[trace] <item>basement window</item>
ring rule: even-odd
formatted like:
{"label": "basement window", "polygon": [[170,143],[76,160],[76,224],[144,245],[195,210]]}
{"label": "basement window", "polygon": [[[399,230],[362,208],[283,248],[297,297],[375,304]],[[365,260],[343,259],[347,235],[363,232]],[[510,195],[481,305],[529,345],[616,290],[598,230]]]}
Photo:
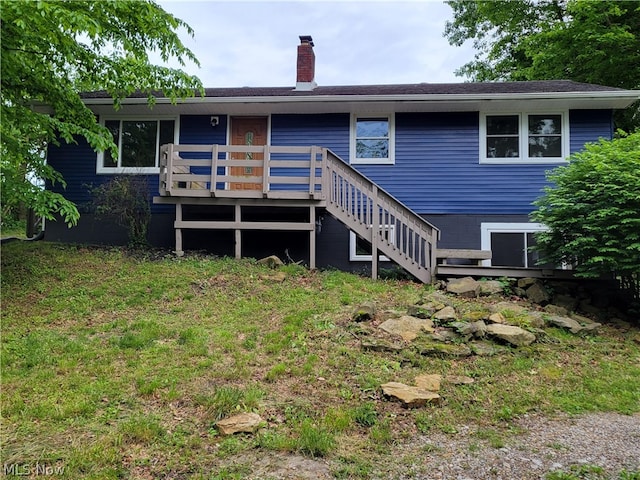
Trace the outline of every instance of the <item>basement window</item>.
{"label": "basement window", "polygon": [[527,268],[558,268],[551,264],[538,265],[539,253],[531,250],[535,243],[535,232],[548,230],[544,225],[537,223],[481,223],[481,250],[492,250],[492,259],[483,261],[483,265],[488,266],[518,267]]}
{"label": "basement window", "polygon": [[[352,231],[350,231],[350,261],[366,261],[371,262],[373,258],[372,255],[372,248],[371,244]],[[384,234],[387,241],[393,245],[396,245],[395,226],[393,225],[388,225],[384,227]],[[383,262],[390,261],[390,259],[384,255],[380,255],[378,260]]]}
{"label": "basement window", "polygon": [[118,148],[118,154],[115,158],[110,150],[98,153],[97,173],[110,174],[119,174],[123,173],[140,174],[159,173],[159,154],[160,146],[169,143],[178,143],[177,118],[124,118],[120,119],[110,118],[103,119],[102,123],[111,133]]}

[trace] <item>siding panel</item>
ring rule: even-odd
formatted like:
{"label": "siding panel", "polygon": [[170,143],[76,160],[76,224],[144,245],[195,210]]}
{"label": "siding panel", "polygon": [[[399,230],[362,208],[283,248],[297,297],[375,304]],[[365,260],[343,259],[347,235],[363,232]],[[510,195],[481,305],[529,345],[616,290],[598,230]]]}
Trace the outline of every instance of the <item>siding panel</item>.
{"label": "siding panel", "polygon": [[[475,112],[457,113],[413,113],[396,115],[396,165],[359,165],[358,169],[415,211],[424,214],[527,214],[532,210],[531,202],[538,197],[546,185],[545,172],[552,169],[554,165],[491,165],[479,163],[479,114]],[[611,113],[607,111],[578,111],[570,113],[571,129],[571,151],[577,151],[586,142],[611,134]]]}
{"label": "siding panel", "polygon": [[315,145],[328,148],[347,162],[349,156],[349,129],[350,115],[344,114],[285,115],[273,115],[271,119],[271,144],[281,146],[304,146]]}

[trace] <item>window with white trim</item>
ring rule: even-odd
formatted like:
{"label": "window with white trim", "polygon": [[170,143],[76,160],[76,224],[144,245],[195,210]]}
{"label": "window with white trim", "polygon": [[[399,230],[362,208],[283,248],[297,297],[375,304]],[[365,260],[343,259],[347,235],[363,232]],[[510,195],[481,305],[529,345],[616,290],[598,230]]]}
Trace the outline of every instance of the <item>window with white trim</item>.
{"label": "window with white trim", "polygon": [[480,114],[480,163],[509,164],[537,164],[565,162],[569,154],[569,135],[568,114],[564,112],[550,113]]}
{"label": "window with white trim", "polygon": [[102,123],[111,133],[118,148],[118,154],[115,158],[110,150],[98,153],[97,173],[111,173],[115,174],[124,173],[159,173],[159,150],[161,145],[169,143],[178,143],[178,135],[177,121],[176,117],[166,118],[108,118],[102,119]]}
{"label": "window with white trim", "polygon": [[[372,261],[372,247],[370,243],[362,238],[352,231],[350,231],[350,243],[349,247],[350,251],[350,261]],[[396,244],[395,225],[387,225],[383,227],[384,231],[385,239],[394,246]],[[379,255],[379,261],[390,261],[390,259],[383,255]]]}
{"label": "window with white trim", "polygon": [[395,134],[394,115],[378,116],[352,115],[351,119],[350,138],[350,163],[355,164],[393,164],[395,160]]}
{"label": "window with white trim", "polygon": [[482,265],[489,266],[522,267],[527,268],[556,268],[552,265],[538,265],[539,253],[535,251],[531,251],[531,247],[535,245],[535,232],[546,231],[547,227],[539,223],[481,223],[481,250],[492,250],[492,260],[484,260]]}

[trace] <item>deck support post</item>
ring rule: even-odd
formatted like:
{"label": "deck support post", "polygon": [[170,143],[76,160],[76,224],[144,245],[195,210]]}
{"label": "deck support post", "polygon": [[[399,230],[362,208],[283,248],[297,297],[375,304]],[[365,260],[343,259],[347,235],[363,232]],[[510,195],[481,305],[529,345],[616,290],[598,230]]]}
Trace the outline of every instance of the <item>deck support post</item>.
{"label": "deck support post", "polygon": [[[242,249],[241,241],[242,237],[242,230],[238,229],[235,229],[235,259],[241,259]],[[241,206],[238,202],[235,205],[235,222],[240,225],[241,222]]]}
{"label": "deck support post", "polygon": [[184,254],[183,248],[182,233],[182,229],[178,227],[180,221],[182,223],[182,203],[178,202],[175,207],[176,211],[175,234],[175,252],[177,256],[183,256]]}
{"label": "deck support post", "polygon": [[378,276],[378,237],[380,228],[379,224],[380,222],[378,200],[378,189],[376,184],[373,184],[372,191],[372,202],[373,204],[371,236],[372,262],[371,267],[371,275],[373,280],[377,280]]}
{"label": "deck support post", "polygon": [[312,271],[316,269],[316,214],[314,206],[310,206],[310,221],[311,229],[309,233],[309,267]]}

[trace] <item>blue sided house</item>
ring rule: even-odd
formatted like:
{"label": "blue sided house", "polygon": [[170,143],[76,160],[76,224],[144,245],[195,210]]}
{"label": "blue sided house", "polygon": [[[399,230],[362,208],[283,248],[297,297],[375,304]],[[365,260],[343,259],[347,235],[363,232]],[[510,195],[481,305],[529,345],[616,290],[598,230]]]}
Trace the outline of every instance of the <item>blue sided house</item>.
{"label": "blue sided house", "polygon": [[625,108],[640,97],[639,92],[569,81],[555,81],[353,86],[319,86],[314,82],[315,59],[312,38],[304,35],[298,48],[296,86],[273,88],[210,88],[203,97],[189,98],[175,105],[160,97],[152,110],[143,95],[127,97],[118,112],[104,91],[84,95],[84,100],[104,126],[110,130],[119,149],[117,158],[108,152],[95,152],[85,144],[50,146],[47,160],[69,182],[64,194],[82,209],[79,225],[69,229],[60,221],[46,224],[46,240],[98,244],[126,244],[126,231],[91,212],[91,190],[121,174],[143,179],[153,208],[148,242],[177,251],[206,249],[214,254],[258,257],[274,254],[315,267],[377,272],[379,262],[394,262],[424,282],[431,281],[436,273],[448,273],[469,262],[492,268],[495,275],[512,274],[520,269],[530,275],[537,262],[530,250],[535,232],[546,227],[529,221],[532,204],[546,185],[545,172],[566,163],[568,155],[583,148],[585,143],[613,137],[613,110]]}

